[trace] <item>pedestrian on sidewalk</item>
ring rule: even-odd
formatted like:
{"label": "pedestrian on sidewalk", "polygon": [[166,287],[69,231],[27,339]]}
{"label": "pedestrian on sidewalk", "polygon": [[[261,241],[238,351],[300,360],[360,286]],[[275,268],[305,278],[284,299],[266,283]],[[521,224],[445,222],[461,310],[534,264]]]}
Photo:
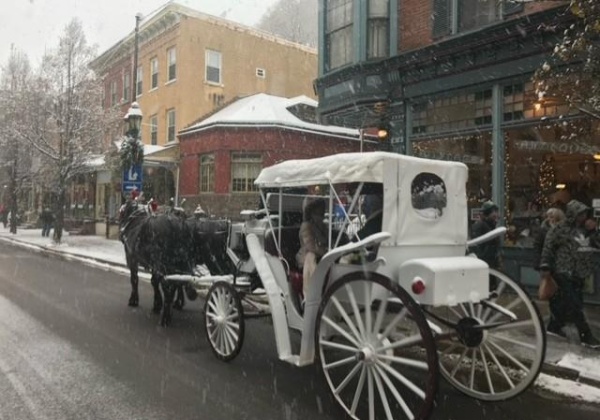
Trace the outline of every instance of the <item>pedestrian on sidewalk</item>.
{"label": "pedestrian on sidewalk", "polygon": [[[496,228],[498,217],[498,206],[491,201],[487,201],[482,206],[479,220],[475,222],[472,228],[472,238],[474,239],[490,232]],[[500,269],[501,264],[500,253],[500,238],[497,237],[493,239],[476,246],[474,252],[478,258],[486,262],[490,268],[496,269]]]}
{"label": "pedestrian on sidewalk", "polygon": [[546,216],[541,225],[538,233],[534,240],[533,246],[536,254],[536,258],[534,268],[539,271],[539,268],[545,239],[549,230],[554,226],[561,222],[565,220],[566,217],[564,211],[560,206],[556,205],[549,208],[544,216]]}
{"label": "pedestrian on sidewalk", "polygon": [[50,208],[46,207],[47,208],[44,208],[40,216],[40,220],[42,224],[42,236],[45,237],[49,237],[50,231],[52,227],[54,220],[54,216]]}
{"label": "pedestrian on sidewalk", "polygon": [[[496,228],[498,219],[498,207],[493,201],[487,201],[482,205],[480,217],[473,225],[471,230],[473,239],[484,235],[492,231]],[[500,237],[496,237],[476,246],[472,250],[478,258],[486,262],[491,269],[500,270],[502,264],[500,251],[501,247],[501,241]],[[490,274],[489,279],[489,286],[491,292],[498,287],[498,282],[496,277]]]}
{"label": "pedestrian on sidewalk", "polygon": [[568,322],[574,323],[577,328],[582,345],[596,349],[600,349],[600,342],[592,333],[583,311],[583,293],[584,279],[594,272],[594,257],[593,248],[600,249],[600,238],[595,220],[591,218],[591,209],[577,200],[572,200],[567,204],[566,219],[552,227],[548,232],[545,239],[539,266],[542,278],[553,276],[558,286],[558,290],[550,301],[551,318],[547,328],[547,332],[566,338],[563,328]]}
{"label": "pedestrian on sidewalk", "polygon": [[8,208],[3,205],[4,204],[0,204],[0,217],[2,221],[4,229],[5,228],[7,228],[8,222]]}

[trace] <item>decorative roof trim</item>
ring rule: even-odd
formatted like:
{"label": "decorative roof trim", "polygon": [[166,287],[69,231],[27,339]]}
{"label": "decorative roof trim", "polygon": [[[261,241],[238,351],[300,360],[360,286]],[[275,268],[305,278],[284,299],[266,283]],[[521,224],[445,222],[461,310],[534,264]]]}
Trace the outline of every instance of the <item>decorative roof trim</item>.
{"label": "decorative roof trim", "polygon": [[[189,136],[196,133],[217,128],[254,128],[258,129],[267,128],[282,129],[291,131],[295,131],[340,138],[348,140],[360,140],[360,134],[352,135],[347,135],[330,131],[313,129],[278,123],[263,123],[259,122],[255,123],[233,122],[229,123],[223,122],[217,122],[199,127],[181,130],[178,134],[180,141],[185,139],[180,138],[182,137]],[[364,134],[363,141],[376,143],[375,136],[368,134]]]}
{"label": "decorative roof trim", "polygon": [[[200,20],[210,24],[221,26],[240,32],[244,32],[250,35],[283,45],[296,48],[311,54],[317,54],[317,49],[287,40],[267,32],[198,11],[177,3],[169,3],[143,19],[139,29],[139,44],[140,48],[145,42],[151,41],[156,37],[177,25],[183,16]],[[91,67],[98,72],[103,72],[109,65],[131,53],[134,47],[135,31],[134,30],[91,62]]]}

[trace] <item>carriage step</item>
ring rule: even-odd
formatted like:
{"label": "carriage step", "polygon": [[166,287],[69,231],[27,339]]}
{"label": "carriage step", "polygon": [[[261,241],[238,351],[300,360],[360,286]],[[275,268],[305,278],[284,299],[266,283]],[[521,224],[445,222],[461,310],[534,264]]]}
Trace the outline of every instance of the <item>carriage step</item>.
{"label": "carriage step", "polygon": [[[224,275],[214,276],[210,275],[202,276],[182,275],[176,274],[174,275],[169,275],[165,276],[165,280],[169,281],[186,282],[191,282],[195,286],[201,286],[210,287],[214,283],[218,281],[224,281],[233,284],[234,280],[234,275]],[[238,276],[235,280],[235,285],[241,287],[249,287],[251,283],[249,278],[245,276]]]}
{"label": "carriage step", "polygon": [[300,359],[299,355],[290,355],[288,356],[282,357],[281,360],[296,366],[299,366]]}

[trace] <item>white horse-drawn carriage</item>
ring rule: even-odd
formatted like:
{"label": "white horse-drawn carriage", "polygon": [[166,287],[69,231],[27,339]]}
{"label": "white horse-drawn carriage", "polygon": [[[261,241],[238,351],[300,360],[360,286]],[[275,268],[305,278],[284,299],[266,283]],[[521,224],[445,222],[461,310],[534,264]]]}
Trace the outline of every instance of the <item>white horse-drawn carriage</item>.
{"label": "white horse-drawn carriage", "polygon": [[[286,161],[264,169],[256,180],[264,207],[261,211],[246,213],[251,217],[242,231],[250,258],[246,263],[260,278],[268,299],[279,359],[298,366],[310,365],[317,360],[335,399],[353,419],[373,419],[426,418],[432,409],[440,373],[457,389],[475,398],[491,401],[505,400],[521,393],[536,379],[544,358],[546,340],[538,310],[517,283],[468,253],[468,214],[466,193],[467,167],[461,163],[423,159],[382,152],[340,154],[315,159]],[[298,276],[295,258],[302,204],[313,195],[315,185],[328,202],[329,252],[320,259],[302,308],[292,283]],[[209,342],[219,358],[231,361],[240,351],[244,334],[244,309],[236,286],[226,281],[216,281],[211,286],[206,303],[206,329]],[[361,205],[369,194],[383,194],[382,230],[361,240],[356,234],[356,224],[360,223]],[[334,220],[334,206],[341,201],[342,190],[352,198],[344,210],[342,219]],[[504,227],[476,241],[481,242],[503,233]],[[293,346],[295,331],[301,334],[300,346]],[[264,215],[260,220],[251,216]]]}

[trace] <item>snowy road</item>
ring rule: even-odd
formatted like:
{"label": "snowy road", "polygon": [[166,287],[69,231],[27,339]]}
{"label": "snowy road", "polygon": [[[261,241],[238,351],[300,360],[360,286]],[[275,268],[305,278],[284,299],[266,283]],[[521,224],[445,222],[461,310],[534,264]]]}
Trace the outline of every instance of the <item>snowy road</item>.
{"label": "snowy road", "polygon": [[[189,303],[183,312],[174,312],[173,326],[166,330],[157,327],[158,318],[150,312],[152,289],[144,282],[141,286],[140,308],[133,309],[126,306],[129,293],[128,279],[116,273],[0,244],[0,420],[77,419],[145,419],[228,419],[284,420],[309,419],[341,419],[341,413],[328,395],[325,383],[314,367],[295,368],[277,360],[271,323],[262,319],[248,321],[245,345],[238,359],[229,364],[217,362],[205,340],[200,301]],[[600,415],[599,407],[536,390],[505,403],[484,404],[465,397],[442,382],[433,419],[483,418],[488,419],[597,419]]]}

